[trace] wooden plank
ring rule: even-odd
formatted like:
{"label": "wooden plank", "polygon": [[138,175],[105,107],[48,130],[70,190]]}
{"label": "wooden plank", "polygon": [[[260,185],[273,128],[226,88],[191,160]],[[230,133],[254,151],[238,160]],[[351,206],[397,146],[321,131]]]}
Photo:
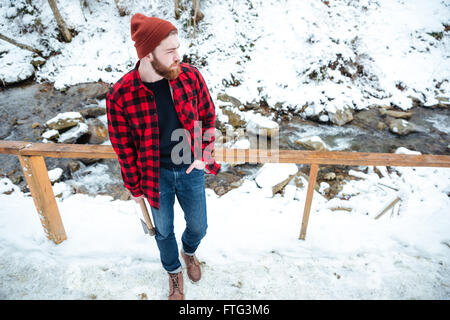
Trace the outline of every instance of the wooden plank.
{"label": "wooden plank", "polygon": [[318,165],[316,164],[312,164],[310,170],[309,180],[308,185],[306,198],[303,216],[300,235],[299,239],[301,240],[305,240],[306,232],[309,219],[310,212],[312,201],[315,186],[317,177],[318,169]]}
{"label": "wooden plank", "polygon": [[67,239],[64,227],[62,222],[46,167],[44,159],[42,156],[19,156],[19,159],[32,196],[47,238],[53,241],[57,244]]}
{"label": "wooden plank", "polygon": [[19,151],[26,146],[30,144],[30,142],[20,141],[12,141],[0,140],[0,154],[6,154],[19,155]]}
{"label": "wooden plank", "polygon": [[20,155],[35,156],[40,155],[38,156],[61,158],[78,158],[101,159],[116,159],[117,156],[112,147],[108,145],[100,145],[78,144],[64,144],[56,143],[58,144],[46,143],[33,143],[20,151]]}
{"label": "wooden plank", "polygon": [[[384,153],[342,152],[307,151],[303,150],[280,150],[236,149],[216,148],[213,154],[214,160],[230,163],[244,162],[251,163],[287,163],[310,164],[345,165],[390,166],[429,167],[450,167],[450,156],[444,155],[411,155]],[[67,158],[114,159],[118,158],[112,147],[108,145],[94,145],[31,143],[20,141],[0,141],[0,153],[28,155],[27,156],[37,155],[46,157]]]}
{"label": "wooden plank", "polygon": [[384,153],[345,152],[303,151],[305,150],[285,150],[273,151],[267,150],[267,155],[259,156],[265,150],[247,149],[231,149],[217,148],[213,154],[216,161],[221,161],[229,163],[254,161],[256,158],[258,163],[274,162],[283,163],[313,164],[344,165],[390,166],[428,167],[450,167],[450,156],[444,155],[411,155]]}

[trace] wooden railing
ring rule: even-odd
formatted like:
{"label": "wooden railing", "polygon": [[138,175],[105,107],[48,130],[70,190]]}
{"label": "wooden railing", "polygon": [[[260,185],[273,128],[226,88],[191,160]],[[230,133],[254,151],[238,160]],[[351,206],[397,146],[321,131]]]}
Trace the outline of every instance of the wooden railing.
{"label": "wooden railing", "polygon": [[[319,165],[350,165],[383,166],[432,167],[450,167],[450,156],[442,155],[414,155],[383,153],[346,152],[328,152],[291,150],[227,149],[216,148],[213,156],[216,161],[231,163],[269,163],[267,162],[306,164],[310,165],[310,173],[299,239],[305,239],[315,184]],[[57,144],[33,143],[21,141],[0,141],[0,154],[9,154],[18,156],[22,168],[42,224],[47,237],[57,243],[64,241],[67,237],[57,205],[45,163],[44,157],[65,158],[110,159],[117,159],[117,156],[111,146],[101,145]]]}

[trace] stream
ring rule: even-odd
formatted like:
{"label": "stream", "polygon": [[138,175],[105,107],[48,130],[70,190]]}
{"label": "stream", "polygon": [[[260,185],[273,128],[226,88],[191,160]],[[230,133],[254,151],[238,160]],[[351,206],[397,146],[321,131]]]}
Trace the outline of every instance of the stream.
{"label": "stream", "polygon": [[[318,136],[334,151],[384,152],[391,153],[400,146],[427,154],[450,155],[450,108],[439,107],[435,108],[415,107],[409,110],[414,113],[408,121],[419,127],[421,131],[402,136],[391,133],[388,128],[381,130],[377,129],[377,124],[385,119],[376,108],[355,112],[353,121],[341,127],[303,119],[295,116],[289,121],[284,120],[280,122],[280,149],[303,149],[294,141],[307,136]],[[51,84],[29,82],[11,87],[0,88],[0,140],[41,142],[40,136],[45,130],[45,122],[60,113],[79,110],[87,105],[97,105],[104,106],[104,100],[110,86],[103,82],[78,84],[62,91],[56,90]],[[261,165],[245,164],[233,166],[227,164],[217,176],[206,175],[206,186],[214,190],[220,196],[231,189],[240,186],[243,176],[253,176]],[[118,162],[110,160],[100,160],[95,163],[101,167],[105,175],[109,175],[109,182],[101,187],[88,186],[86,182],[77,186],[73,192],[104,194],[111,195],[115,198],[128,199],[128,194],[122,184]],[[58,167],[65,169],[62,180],[81,179],[93,171],[88,168],[91,163],[70,159],[45,158],[48,170]],[[8,177],[24,191],[28,191],[17,156],[0,155],[0,177]],[[301,171],[308,173],[308,166],[298,165]],[[334,172],[345,171],[343,166],[335,166]],[[76,172],[74,166],[82,169]],[[318,182],[322,178],[319,172]]]}

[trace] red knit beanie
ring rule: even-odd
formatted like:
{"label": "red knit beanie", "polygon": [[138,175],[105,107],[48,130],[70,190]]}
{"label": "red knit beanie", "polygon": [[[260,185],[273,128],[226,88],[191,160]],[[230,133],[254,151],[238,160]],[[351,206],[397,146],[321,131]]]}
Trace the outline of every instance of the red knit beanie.
{"label": "red knit beanie", "polygon": [[135,45],[139,60],[145,56],[153,51],[160,43],[172,30],[178,30],[171,22],[155,17],[148,17],[140,13],[137,13],[132,16],[131,21],[131,38],[135,43]]}

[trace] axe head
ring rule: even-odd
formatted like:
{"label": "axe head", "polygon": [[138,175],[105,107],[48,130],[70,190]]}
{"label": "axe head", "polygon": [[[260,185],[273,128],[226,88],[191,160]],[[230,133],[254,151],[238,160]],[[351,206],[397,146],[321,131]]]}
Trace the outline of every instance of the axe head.
{"label": "axe head", "polygon": [[155,234],[155,230],[153,229],[149,229],[146,223],[141,219],[140,219],[143,229],[145,233],[145,234],[149,234],[149,236],[154,236]]}

